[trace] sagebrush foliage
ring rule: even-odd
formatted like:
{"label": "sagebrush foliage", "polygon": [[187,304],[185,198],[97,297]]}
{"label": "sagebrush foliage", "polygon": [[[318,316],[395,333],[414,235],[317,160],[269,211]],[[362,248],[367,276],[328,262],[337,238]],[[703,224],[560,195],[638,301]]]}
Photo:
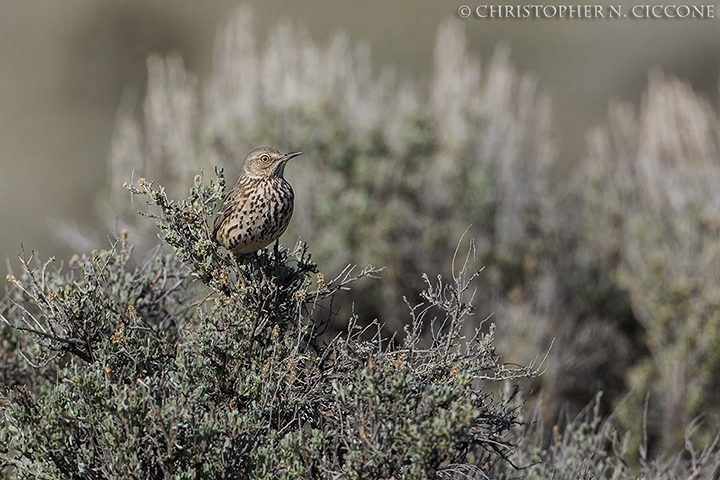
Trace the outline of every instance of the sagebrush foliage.
{"label": "sagebrush foliage", "polygon": [[492,334],[477,333],[471,338],[461,337],[464,318],[472,312],[467,289],[475,276],[468,259],[449,284],[426,278],[425,303],[410,310],[411,323],[402,342],[384,338],[376,321],[362,329],[354,316],[346,333],[328,337],[333,296],[354,280],[377,273],[371,266],[353,276],[351,267],[327,282],[301,244],[292,251],[276,246],[253,256],[231,259],[211,241],[208,219],[222,195],[224,179],[204,184],[198,175],[188,201],[177,202],[143,179],[129,189],[154,207],[144,214],[156,218],[162,239],[173,249],[158,248],[141,264],[132,268],[131,248],[125,234],[108,250],[74,258],[64,269],[24,260],[22,277],[9,276],[11,287],[1,309],[4,325],[23,340],[8,352],[17,369],[36,365],[25,385],[3,385],[0,455],[10,476],[26,478],[429,478],[467,469],[478,477],[495,462],[507,461],[513,446],[506,435],[519,426],[514,394],[502,395],[504,381],[537,374],[535,369],[504,365],[494,352]]}
{"label": "sagebrush foliage", "polygon": [[[616,284],[627,291],[634,313],[642,323],[648,354],[628,371],[628,383],[634,390],[618,415],[623,424],[634,431],[636,445],[644,428],[656,451],[672,452],[692,441],[698,447],[710,445],[717,434],[720,417],[717,400],[720,395],[720,289],[719,282],[720,246],[720,144],[717,133],[720,123],[718,112],[686,84],[654,71],[639,111],[625,104],[612,104],[609,112],[610,128],[596,129],[589,138],[590,154],[586,175],[592,183],[585,193],[587,245],[595,251],[596,260]],[[650,420],[645,426],[637,412],[648,407]],[[693,437],[686,438],[686,426],[693,423]]]}
{"label": "sagebrush foliage", "polygon": [[[181,196],[193,174],[220,164],[235,170],[246,151],[265,143],[306,153],[287,173],[298,194],[295,217],[285,238],[304,237],[325,271],[340,271],[347,261],[387,265],[380,281],[357,283],[352,291],[332,296],[351,276],[345,271],[328,285],[302,251],[269,251],[238,270],[208,238],[204,217],[224,185],[197,183],[187,204],[171,204],[161,190],[139,186],[157,205],[164,237],[188,268],[172,265],[147,268],[157,276],[166,270],[186,276],[173,294],[157,291],[173,321],[160,333],[188,346],[214,299],[236,299],[224,309],[222,345],[232,345],[225,323],[255,337],[245,348],[254,355],[277,323],[277,339],[292,331],[296,350],[326,363],[343,357],[327,345],[329,332],[347,331],[336,343],[381,346],[371,336],[353,337],[354,326],[378,317],[387,333],[403,328],[408,316],[400,297],[414,298],[425,287],[422,271],[450,272],[447,259],[468,223],[484,270],[475,299],[483,311],[464,326],[471,333],[491,311],[499,318],[495,346],[510,360],[527,363],[555,339],[547,373],[532,383],[537,420],[524,437],[504,439],[517,445],[512,463],[530,467],[519,472],[501,460],[485,473],[494,478],[716,478],[720,459],[717,434],[720,336],[717,270],[720,240],[718,110],[683,82],[653,74],[641,107],[611,104],[607,125],[589,133],[588,155],[570,175],[558,152],[560,136],[554,130],[549,97],[538,92],[536,79],[515,70],[504,45],[483,66],[466,45],[462,22],[446,21],[438,32],[432,74],[427,80],[404,77],[391,69],[375,70],[368,47],[339,32],[325,43],[317,43],[299,26],[281,20],[260,43],[249,7],[241,7],[217,33],[212,74],[199,81],[177,56],[148,58],[148,84],[142,104],[122,103],[108,161],[108,183],[99,204],[108,225],[123,225],[140,252],[155,244],[157,229],[130,209],[123,183],[133,171],[162,181],[171,197]],[[40,330],[30,314],[45,322],[58,316],[74,321],[63,340],[0,326],[0,380],[4,387],[45,393],[85,356],[97,354],[97,337],[149,334],[148,326],[131,328],[121,319],[130,314],[106,289],[91,297],[116,310],[107,320],[121,324],[82,325],[97,309],[76,290],[103,283],[90,258],[81,258],[57,274],[48,266],[26,264],[26,273],[1,307],[5,319],[29,319],[19,325]],[[355,391],[341,413],[374,425],[377,441],[428,434],[416,423],[398,423],[375,404]],[[282,432],[284,462],[302,450],[309,424]],[[71,292],[62,309],[33,282]],[[126,265],[125,270],[141,292],[160,288]],[[438,477],[479,473],[461,462],[438,471]],[[310,378],[308,361],[299,359],[287,378]],[[93,245],[74,227],[63,231],[72,245]],[[149,365],[163,363],[173,348],[147,351]],[[361,465],[379,465],[380,451],[360,458]],[[361,451],[343,446],[336,457],[342,461]],[[603,387],[603,403],[580,410]],[[100,258],[119,256],[122,241]],[[230,392],[235,377],[226,375],[221,387]],[[413,356],[413,362],[435,362],[431,356]],[[3,434],[13,442],[17,432],[6,426]],[[359,443],[376,438],[358,430]],[[255,305],[235,316],[236,305]],[[385,397],[385,387],[365,391]],[[346,313],[328,323],[340,306]],[[443,412],[429,410],[428,422]],[[157,321],[141,312],[142,321]],[[180,293],[192,299],[178,303]],[[368,364],[380,364],[368,353]]]}

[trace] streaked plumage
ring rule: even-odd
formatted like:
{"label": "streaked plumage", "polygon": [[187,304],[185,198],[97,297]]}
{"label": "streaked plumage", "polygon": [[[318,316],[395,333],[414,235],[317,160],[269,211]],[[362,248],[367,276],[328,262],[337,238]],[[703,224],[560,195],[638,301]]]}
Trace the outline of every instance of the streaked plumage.
{"label": "streaked plumage", "polygon": [[291,186],[283,177],[285,164],[292,158],[301,154],[301,152],[293,152],[285,154],[271,147],[261,147],[250,152],[244,162],[242,172],[232,189],[226,194],[214,223],[213,238],[231,252],[245,254],[255,252],[271,244],[283,234],[289,224],[294,208],[294,193]]}

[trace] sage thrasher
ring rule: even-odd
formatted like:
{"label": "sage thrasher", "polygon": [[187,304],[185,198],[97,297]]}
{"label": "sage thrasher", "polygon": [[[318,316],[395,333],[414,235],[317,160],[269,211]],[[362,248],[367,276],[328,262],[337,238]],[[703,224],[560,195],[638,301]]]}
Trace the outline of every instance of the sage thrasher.
{"label": "sage thrasher", "polygon": [[253,253],[271,244],[281,236],[289,225],[294,209],[294,193],[292,187],[283,177],[284,169],[289,160],[301,154],[301,152],[283,153],[272,147],[261,147],[250,152],[244,160],[241,174],[232,189],[225,196],[213,227],[213,238],[230,252],[244,254]]}

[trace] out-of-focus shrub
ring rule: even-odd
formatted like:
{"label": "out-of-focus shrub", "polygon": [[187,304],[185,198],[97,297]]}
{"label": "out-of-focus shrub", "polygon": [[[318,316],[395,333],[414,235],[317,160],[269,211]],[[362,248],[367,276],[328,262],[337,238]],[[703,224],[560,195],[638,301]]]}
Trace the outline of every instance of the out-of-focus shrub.
{"label": "out-of-focus shrub", "polygon": [[[593,401],[575,416],[566,415],[552,428],[549,441],[542,438],[545,430],[538,427],[542,420],[528,423],[528,427],[522,434],[510,462],[499,463],[489,472],[489,478],[541,480],[552,478],[566,478],[589,480],[600,478],[610,478],[619,480],[642,479],[686,479],[715,478],[720,470],[720,436],[716,436],[712,441],[700,447],[696,447],[688,440],[683,449],[671,454],[649,457],[645,432],[641,431],[637,440],[632,433],[618,427],[621,422],[615,416],[602,414],[601,399],[603,393],[599,393]],[[685,430],[685,437],[689,439],[694,433],[697,424],[690,424]],[[519,471],[512,468],[511,463],[524,467]],[[632,445],[639,441],[641,449],[633,449]]]}
{"label": "out-of-focus shrub", "polygon": [[648,89],[638,114],[630,106],[615,104],[610,107],[608,127],[594,132],[589,143],[587,206],[587,238],[598,260],[621,287],[628,291],[633,311],[644,327],[649,354],[628,373],[628,384],[633,393],[619,414],[624,423],[640,431],[643,418],[637,414],[648,399],[647,431],[651,439],[657,439],[661,451],[674,450],[683,444],[685,426],[697,416],[702,418],[691,439],[701,445],[709,442],[720,419],[720,309],[720,159],[717,114],[705,99],[695,94],[687,84],[655,73],[651,75]]}

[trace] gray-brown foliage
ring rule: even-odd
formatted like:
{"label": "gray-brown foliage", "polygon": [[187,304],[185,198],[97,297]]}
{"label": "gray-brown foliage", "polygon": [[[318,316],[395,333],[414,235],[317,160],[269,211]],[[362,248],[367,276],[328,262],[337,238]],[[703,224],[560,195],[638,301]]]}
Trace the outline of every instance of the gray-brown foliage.
{"label": "gray-brown foliage", "polygon": [[[245,152],[264,143],[305,152],[285,173],[298,193],[295,218],[283,240],[291,244],[301,235],[324,272],[340,272],[348,262],[386,265],[378,281],[359,283],[324,308],[344,311],[336,327],[342,330],[350,317],[365,325],[377,317],[401,349],[408,316],[401,297],[420,302],[424,270],[451,276],[447,260],[468,224],[484,272],[477,280],[478,322],[494,311],[496,346],[508,360],[526,365],[556,339],[545,375],[530,381],[542,422],[518,442],[516,465],[538,464],[522,472],[505,472],[511,477],[614,476],[618,478],[716,476],[719,368],[718,274],[718,108],[680,81],[652,75],[642,107],[612,104],[606,124],[588,134],[588,154],[570,174],[557,161],[562,132],[554,131],[549,98],[539,92],[533,76],[516,73],[503,44],[483,66],[467,49],[461,23],[449,21],[438,32],[431,77],[411,80],[389,68],[374,70],[368,48],[339,33],[321,45],[299,27],[283,20],[267,33],[267,43],[258,42],[250,9],[242,8],[218,31],[213,72],[201,81],[185,69],[181,57],[149,57],[147,90],[139,107],[131,85],[122,105],[108,163],[108,185],[99,207],[113,229],[120,222],[143,253],[156,243],[155,226],[137,216],[122,185],[132,175],[161,179],[171,197],[183,196],[193,175],[223,165],[234,175]],[[165,206],[165,238],[198,279],[226,295],[228,278],[218,276],[216,250],[203,228],[192,230],[187,225],[200,223],[206,206],[178,209],[156,193],[153,201]],[[25,336],[5,327],[0,372],[5,385],[31,385],[35,376],[53,380],[59,364],[39,362],[37,370],[13,353],[37,348]],[[281,300],[269,312],[272,318],[283,318],[297,307]],[[262,253],[260,263],[280,275],[276,252]],[[600,388],[606,392],[595,410],[581,410]],[[258,289],[248,297],[251,304],[263,301],[266,291]],[[304,332],[297,345],[312,345],[312,332]],[[311,269],[292,278],[301,283],[316,274]],[[207,202],[214,202],[218,191],[201,190]],[[315,320],[328,320],[328,310],[319,309]],[[501,476],[505,462],[498,462],[491,474]],[[470,336],[479,323],[464,322]],[[289,299],[295,286],[278,298]],[[71,241],[82,244],[73,229]]]}
{"label": "gray-brown foliage", "polygon": [[612,104],[609,113],[609,127],[595,131],[590,138],[590,156],[587,166],[590,186],[586,193],[587,217],[587,243],[596,253],[595,260],[628,294],[633,311],[644,327],[649,354],[630,370],[627,382],[636,390],[621,415],[625,424],[639,432],[642,427],[639,416],[631,413],[641,409],[649,392],[649,436],[658,439],[662,450],[673,450],[685,444],[684,427],[700,415],[703,419],[694,429],[693,441],[700,445],[707,445],[716,434],[720,418],[717,401],[720,395],[720,286],[720,154],[718,113],[708,101],[694,93],[688,85],[655,72],[650,78],[648,90],[638,113],[630,105]]}
{"label": "gray-brown foliage", "polygon": [[507,434],[518,427],[515,394],[502,395],[504,382],[536,374],[536,369],[503,364],[494,352],[492,335],[476,331],[472,339],[461,336],[466,316],[472,313],[470,284],[477,276],[469,255],[449,283],[426,278],[425,303],[410,309],[411,326],[400,345],[385,338],[376,322],[362,328],[354,316],[345,332],[323,337],[335,316],[318,310],[332,305],[332,298],[359,277],[376,275],[371,266],[354,275],[349,267],[331,282],[324,279],[302,244],[293,250],[267,249],[255,257],[232,260],[211,240],[208,218],[221,197],[223,181],[203,184],[199,175],[187,201],[175,202],[143,179],[130,191],[157,207],[146,214],[158,222],[163,240],[174,250],[156,249],[141,266],[130,267],[131,248],[125,234],[108,250],[76,258],[62,269],[24,259],[22,276],[8,276],[12,286],[2,305],[3,335],[23,339],[5,353],[16,369],[36,368],[22,385],[3,384],[0,416],[0,454],[7,474],[19,478],[432,478],[463,471],[482,479],[484,470],[512,455],[513,445]]}

